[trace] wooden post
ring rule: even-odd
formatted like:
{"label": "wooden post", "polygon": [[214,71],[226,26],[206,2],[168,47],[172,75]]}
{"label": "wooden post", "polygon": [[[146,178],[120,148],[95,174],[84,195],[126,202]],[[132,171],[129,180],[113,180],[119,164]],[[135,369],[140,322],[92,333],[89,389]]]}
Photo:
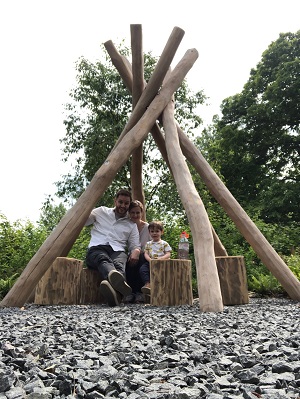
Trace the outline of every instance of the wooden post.
{"label": "wooden post", "polygon": [[[130,24],[131,34],[132,62],[132,74],[133,78],[132,85],[132,104],[133,110],[136,105],[144,90],[144,59],[142,41],[142,29],[141,25]],[[132,153],[131,176],[131,181],[132,195],[133,199],[141,201],[144,206],[142,217],[142,220],[146,220],[145,207],[145,196],[143,188],[143,180],[142,176],[143,166],[143,143]]]}
{"label": "wooden post", "polygon": [[168,259],[170,260],[151,260],[150,265],[150,273],[151,297],[150,304],[154,306],[169,306],[192,305],[193,301],[191,271],[191,260]]}
{"label": "wooden post", "polygon": [[57,305],[80,304],[80,282],[83,262],[80,260],[62,257],[58,257],[37,284],[35,298],[35,304],[46,305]]}
{"label": "wooden post", "polygon": [[196,267],[200,310],[204,312],[218,312],[223,310],[223,305],[218,274],[216,264],[214,248],[214,241],[210,222],[204,205],[196,189],[188,167],[186,163],[180,147],[174,116],[174,103],[170,102],[165,108],[163,112],[163,122],[165,133],[166,146],[168,157],[175,181],[177,189],[188,218],[192,234],[194,246],[194,252]]}
{"label": "wooden post", "polygon": [[247,279],[244,257],[240,256],[224,256],[220,257],[216,257],[216,260],[219,277],[223,303],[225,305],[234,305],[245,304],[249,303]]}

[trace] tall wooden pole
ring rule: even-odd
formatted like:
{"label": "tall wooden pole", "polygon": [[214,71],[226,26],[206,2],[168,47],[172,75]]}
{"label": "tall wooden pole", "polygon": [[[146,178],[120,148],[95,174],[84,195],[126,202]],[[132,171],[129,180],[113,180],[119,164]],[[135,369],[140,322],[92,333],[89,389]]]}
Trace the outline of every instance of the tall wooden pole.
{"label": "tall wooden pole", "polygon": [[[131,31],[132,66],[132,107],[134,109],[144,90],[144,58],[142,42],[142,25],[130,25]],[[132,198],[141,201],[144,206],[145,204],[145,197],[143,187],[142,169],[143,165],[143,143],[132,153],[131,172],[131,178]],[[142,218],[144,220],[146,219],[145,206]]]}
{"label": "tall wooden pole", "polygon": [[170,102],[163,111],[163,123],[165,134],[166,146],[169,160],[179,195],[186,211],[193,238],[194,246],[194,252],[197,274],[197,281],[199,297],[200,310],[204,312],[218,312],[223,310],[223,304],[214,251],[214,240],[209,219],[202,201],[195,188],[191,175],[180,148],[176,125],[174,118],[174,103]]}

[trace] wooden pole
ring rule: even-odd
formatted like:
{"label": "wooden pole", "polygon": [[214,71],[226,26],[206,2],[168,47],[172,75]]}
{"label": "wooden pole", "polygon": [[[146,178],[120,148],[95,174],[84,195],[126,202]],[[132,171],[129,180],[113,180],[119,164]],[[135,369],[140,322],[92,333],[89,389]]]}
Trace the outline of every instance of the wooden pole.
{"label": "wooden pole", "polygon": [[221,292],[215,258],[214,249],[214,242],[210,222],[204,206],[195,188],[191,175],[180,148],[176,125],[174,118],[174,103],[170,102],[163,111],[163,124],[165,132],[166,147],[169,160],[179,195],[186,211],[192,233],[194,246],[194,252],[196,267],[200,310],[204,312],[218,312],[223,310],[223,305]]}
{"label": "wooden pole", "polygon": [[57,226],[30,261],[19,278],[0,304],[0,306],[23,306],[40,279],[54,261],[69,244],[75,241],[97,201],[103,194],[114,178],[116,174],[126,161],[134,149],[138,147],[145,138],[151,128],[171,98],[173,94],[178,88],[187,73],[191,68],[198,57],[198,52],[194,49],[189,49],[176,67],[170,77],[162,89],[159,96],[156,96],[143,116],[130,132],[124,137],[122,141],[108,157],[102,166],[98,170],[85,191],[74,205],[61,220]]}
{"label": "wooden pole", "polygon": [[[132,66],[132,75],[133,79],[132,88],[132,107],[134,109],[144,90],[144,59],[142,41],[142,25],[130,25],[131,31]],[[142,169],[143,165],[143,143],[132,153],[131,172],[131,178],[132,198],[141,201],[144,206],[145,204],[145,197],[143,187]],[[145,206],[142,218],[145,221]]]}
{"label": "wooden pole", "polygon": [[292,299],[300,301],[300,282],[284,262],[257,227],[233,196],[221,180],[210,166],[201,153],[186,136],[177,123],[177,129],[179,136],[181,146],[183,153],[189,161],[195,168],[208,188],[210,192],[223,208],[241,233],[248,242],[264,264],[278,280],[290,297]]}

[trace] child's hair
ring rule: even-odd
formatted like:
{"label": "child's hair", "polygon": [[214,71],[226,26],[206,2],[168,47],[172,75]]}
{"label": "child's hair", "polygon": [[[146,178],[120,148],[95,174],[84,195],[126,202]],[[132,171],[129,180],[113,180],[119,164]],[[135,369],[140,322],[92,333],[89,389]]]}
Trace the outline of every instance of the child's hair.
{"label": "child's hair", "polygon": [[148,230],[156,228],[162,231],[163,231],[163,223],[159,221],[153,221],[151,222],[150,222],[148,226]]}
{"label": "child's hair", "polygon": [[142,212],[144,208],[143,209],[143,205],[140,201],[136,200],[134,200],[130,203],[129,207],[129,211],[135,207],[139,207],[141,210]]}

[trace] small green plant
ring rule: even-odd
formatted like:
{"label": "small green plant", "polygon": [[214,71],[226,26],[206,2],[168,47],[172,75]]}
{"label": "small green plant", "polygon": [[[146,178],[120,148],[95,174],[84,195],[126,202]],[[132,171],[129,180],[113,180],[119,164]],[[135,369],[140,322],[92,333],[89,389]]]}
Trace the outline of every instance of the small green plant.
{"label": "small green plant", "polygon": [[0,300],[2,300],[6,295],[9,291],[19,276],[19,274],[15,274],[10,277],[6,279],[0,279]]}
{"label": "small green plant", "polygon": [[248,282],[248,286],[249,290],[261,295],[275,295],[282,294],[284,291],[282,287],[278,281],[272,274],[269,273],[265,274],[261,274],[256,276],[252,275]]}
{"label": "small green plant", "polygon": [[300,251],[297,251],[296,253],[289,256],[287,256],[283,257],[285,262],[288,266],[290,269],[298,279],[299,281],[300,279]]}

